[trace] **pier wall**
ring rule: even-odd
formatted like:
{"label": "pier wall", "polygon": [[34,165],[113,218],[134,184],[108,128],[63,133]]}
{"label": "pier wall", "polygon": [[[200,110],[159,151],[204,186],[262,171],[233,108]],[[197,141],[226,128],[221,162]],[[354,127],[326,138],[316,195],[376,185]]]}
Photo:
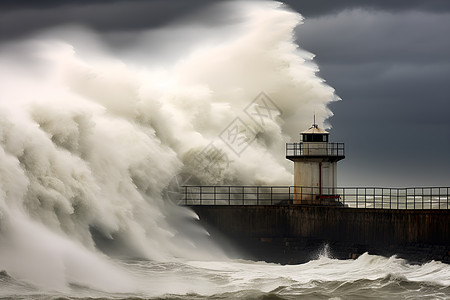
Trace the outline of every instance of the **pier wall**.
{"label": "pier wall", "polygon": [[284,263],[300,263],[309,260],[324,244],[328,244],[333,255],[338,258],[352,258],[365,252],[389,256],[394,254],[415,262],[422,262],[434,259],[450,263],[450,210],[409,210],[370,209],[318,206],[282,205],[235,205],[225,206],[202,205],[190,207],[199,215],[199,221],[210,233],[213,239],[224,240],[232,244],[241,251],[247,254],[246,258]]}

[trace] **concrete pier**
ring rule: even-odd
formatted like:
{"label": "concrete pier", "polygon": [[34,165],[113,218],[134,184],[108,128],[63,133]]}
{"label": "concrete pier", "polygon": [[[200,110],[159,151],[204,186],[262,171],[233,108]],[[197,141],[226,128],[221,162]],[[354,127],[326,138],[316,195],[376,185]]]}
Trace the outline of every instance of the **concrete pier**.
{"label": "concrete pier", "polygon": [[450,263],[450,210],[374,209],[296,205],[231,205],[227,206],[207,205],[190,206],[199,216],[201,225],[209,231],[213,239],[222,240],[232,244],[244,254],[245,258],[286,264],[302,263],[308,261],[316,255],[325,244],[329,245],[331,253],[337,258],[354,258],[365,252],[379,255],[390,256],[395,254],[412,262],[424,262],[432,259]]}

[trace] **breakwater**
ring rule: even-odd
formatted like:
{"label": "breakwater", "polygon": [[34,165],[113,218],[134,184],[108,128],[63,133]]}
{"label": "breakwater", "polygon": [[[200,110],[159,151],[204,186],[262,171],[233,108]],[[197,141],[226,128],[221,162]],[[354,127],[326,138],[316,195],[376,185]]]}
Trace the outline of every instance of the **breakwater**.
{"label": "breakwater", "polygon": [[408,203],[408,193],[406,193],[404,206],[399,205],[393,198],[383,199],[383,206],[396,204],[394,209],[377,208],[377,196],[369,192],[371,196],[365,195],[366,200],[358,199],[358,207],[352,207],[335,199],[324,201],[318,196],[316,204],[293,205],[286,201],[272,201],[272,205],[250,204],[235,198],[236,204],[217,205],[218,201],[216,196],[216,205],[208,204],[202,195],[202,203],[188,205],[199,215],[199,221],[210,233],[212,238],[226,245],[231,244],[247,258],[282,263],[299,263],[309,261],[324,245],[328,245],[332,254],[338,258],[354,258],[365,252],[388,256],[395,254],[412,262],[422,262],[432,260],[437,260],[450,263],[450,213],[448,202],[448,188],[439,188],[444,194],[431,196],[428,208],[424,205],[427,195],[414,195],[411,199],[416,202]]}

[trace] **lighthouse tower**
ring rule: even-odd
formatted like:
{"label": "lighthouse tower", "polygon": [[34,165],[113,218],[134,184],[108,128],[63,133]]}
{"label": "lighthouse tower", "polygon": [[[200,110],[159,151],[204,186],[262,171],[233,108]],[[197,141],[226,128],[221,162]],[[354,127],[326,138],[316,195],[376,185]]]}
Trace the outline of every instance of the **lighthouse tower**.
{"label": "lighthouse tower", "polygon": [[336,193],[337,179],[337,162],[345,158],[344,143],[329,143],[329,133],[320,128],[314,123],[308,130],[301,132],[301,142],[297,143],[286,143],[286,158],[294,162],[294,193],[293,204],[334,204],[339,197]]}

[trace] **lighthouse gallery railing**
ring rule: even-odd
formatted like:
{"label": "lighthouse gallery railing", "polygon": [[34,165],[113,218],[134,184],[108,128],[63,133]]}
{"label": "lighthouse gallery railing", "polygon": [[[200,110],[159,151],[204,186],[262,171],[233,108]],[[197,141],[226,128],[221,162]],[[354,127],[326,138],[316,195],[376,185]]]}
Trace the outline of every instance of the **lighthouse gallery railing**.
{"label": "lighthouse gallery railing", "polygon": [[[316,187],[270,186],[182,186],[179,192],[179,199],[178,204],[187,206],[202,205],[286,205],[293,204],[293,201],[296,196],[300,199],[306,195],[311,195],[315,200],[303,203],[305,205],[317,205],[336,206],[354,208],[383,209],[450,209],[450,187],[424,187],[402,188],[353,187],[333,188],[322,188],[322,192]],[[302,202],[296,204],[302,205]]]}
{"label": "lighthouse gallery railing", "polygon": [[344,143],[327,143],[317,142],[305,143],[302,142],[298,143],[286,143],[286,157],[305,156],[313,156],[317,155],[324,156],[345,156],[345,148]]}

